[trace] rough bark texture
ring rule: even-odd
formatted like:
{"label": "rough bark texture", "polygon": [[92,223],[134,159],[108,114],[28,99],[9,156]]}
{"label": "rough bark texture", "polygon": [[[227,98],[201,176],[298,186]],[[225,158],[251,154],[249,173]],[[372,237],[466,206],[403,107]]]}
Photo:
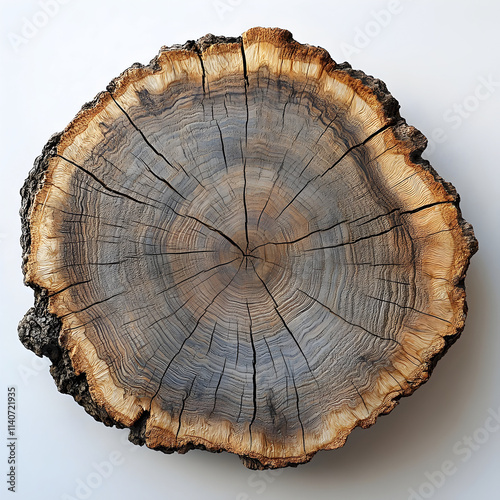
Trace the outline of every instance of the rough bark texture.
{"label": "rough bark texture", "polygon": [[256,28],[237,38],[208,36],[163,50],[148,66],[133,65],[84,108],[65,130],[50,139],[22,189],[22,236],[24,281],[35,290],[35,304],[18,327],[21,341],[38,356],[48,355],[59,391],[71,394],[93,417],[107,424],[130,427],[130,441],[169,453],[197,448],[237,453],[249,468],[281,467],[306,462],[319,450],[341,447],[354,426],[368,427],[428,379],[434,365],[463,330],[466,312],[464,280],[469,260],[478,247],[471,226],[462,219],[457,192],[420,156],[426,145],[425,137],[399,117],[398,104],[381,81],[333,61],[324,50],[295,42],[288,31]]}

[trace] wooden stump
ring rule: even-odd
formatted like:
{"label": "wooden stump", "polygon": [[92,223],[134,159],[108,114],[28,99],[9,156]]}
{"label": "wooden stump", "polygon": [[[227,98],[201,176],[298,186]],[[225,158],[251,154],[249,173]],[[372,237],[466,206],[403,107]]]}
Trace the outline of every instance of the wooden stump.
{"label": "wooden stump", "polygon": [[324,50],[295,42],[287,30],[254,28],[235,39],[210,36],[162,51],[148,66],[133,65],[81,110],[64,132],[52,137],[23,187],[23,238],[25,282],[36,290],[36,302],[19,326],[21,339],[32,351],[52,357],[52,372],[61,391],[71,393],[94,417],[110,425],[131,427],[131,441],[170,453],[195,447],[236,453],[251,468],[283,467],[308,461],[318,450],[339,448],[355,426],[368,427],[426,380],[437,360],[462,331],[466,314],[464,275],[477,245],[471,226],[462,219],[455,189],[441,178],[420,155],[427,143],[423,135],[399,117],[398,104],[381,81],[334,62]]}

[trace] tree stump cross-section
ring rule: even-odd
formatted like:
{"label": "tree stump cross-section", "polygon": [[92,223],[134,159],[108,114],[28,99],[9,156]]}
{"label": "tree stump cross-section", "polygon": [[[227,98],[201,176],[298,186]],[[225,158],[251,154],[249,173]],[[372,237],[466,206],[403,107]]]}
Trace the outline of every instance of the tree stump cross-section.
{"label": "tree stump cross-section", "polygon": [[426,380],[437,360],[462,331],[466,313],[464,275],[477,245],[471,226],[462,219],[455,189],[441,178],[420,155],[427,143],[423,135],[399,117],[398,104],[381,81],[333,61],[324,49],[298,44],[286,30],[253,28],[238,38],[207,37],[163,50],[148,66],[133,65],[81,110],[64,131],[51,138],[21,191],[25,282],[35,289],[35,304],[18,327],[25,346],[52,359],[52,373],[61,391],[70,393],[91,415],[109,425],[131,427],[131,441],[168,452],[198,448],[236,453],[251,468],[281,467],[306,462],[319,450],[339,448],[355,426],[368,427]]}

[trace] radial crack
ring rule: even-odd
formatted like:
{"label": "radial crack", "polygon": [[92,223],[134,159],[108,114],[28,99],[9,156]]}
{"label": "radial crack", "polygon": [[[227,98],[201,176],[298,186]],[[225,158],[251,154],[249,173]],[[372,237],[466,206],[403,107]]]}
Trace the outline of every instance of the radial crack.
{"label": "radial crack", "polygon": [[203,92],[205,95],[206,91],[206,72],[202,55],[202,53],[199,47],[196,47],[196,52],[198,56],[202,72],[202,86]]}
{"label": "radial crack", "polygon": [[230,264],[235,261],[239,259],[239,257],[223,263],[217,264],[207,269],[204,269],[198,272],[193,275],[186,278],[178,282],[176,282],[171,286],[160,292],[159,291],[157,295],[165,293],[171,289],[176,287],[183,283],[192,279],[199,275],[210,271],[223,266]]}
{"label": "radial crack", "polygon": [[286,369],[287,373],[292,379],[295,394],[297,415],[298,420],[301,427],[302,435],[302,441],[304,454],[306,454],[305,431],[303,423],[300,414],[300,406],[298,390],[296,384],[295,378],[292,371],[289,368],[285,358],[282,351],[281,352]]}
{"label": "radial crack", "polygon": [[191,385],[185,397],[183,398],[182,403],[181,409],[179,414],[178,423],[178,428],[176,434],[176,439],[177,441],[178,437],[181,427],[181,419],[185,408],[185,404],[187,400],[191,394],[194,383],[196,379],[196,375],[192,381]]}
{"label": "radial crack", "polygon": [[246,303],[249,319],[249,328],[251,344],[253,356],[252,359],[253,374],[252,378],[253,384],[253,413],[251,421],[249,425],[250,443],[250,451],[252,447],[252,426],[256,418],[257,406],[257,398],[256,393],[257,393],[256,370],[256,352],[252,328],[252,320],[248,301],[247,299]]}
{"label": "radial crack", "polygon": [[437,319],[448,324],[451,324],[451,322],[432,314],[422,311],[413,307],[407,306],[402,305],[396,302],[369,295],[366,295],[367,297],[386,303],[392,304],[397,306],[403,309],[409,309],[421,314]]}
{"label": "radial crack", "polygon": [[184,172],[186,176],[190,176],[189,175],[186,170],[179,164],[179,168],[175,166],[160,152],[156,149],[154,145],[150,142],[142,131],[138,127],[134,122],[130,116],[124,109],[117,101],[114,97],[112,93],[108,91],[112,99],[116,105],[123,113],[126,117],[132,126],[141,136],[147,145],[152,149],[155,154],[163,159],[167,165],[177,171],[180,169]]}
{"label": "radial crack", "polygon": [[227,360],[227,358],[225,358],[221,373],[220,374],[218,382],[215,390],[214,399],[214,403],[212,411],[211,411],[209,416],[210,418],[215,411],[215,410],[217,402],[217,395],[225,369]]}
{"label": "radial crack", "polygon": [[269,353],[270,359],[272,363],[275,374],[277,376],[278,374],[276,366],[274,360],[269,344],[266,339],[267,338],[263,337],[263,340],[266,345],[267,349]]}
{"label": "radial crack", "polygon": [[321,174],[318,174],[308,180],[306,183],[280,213],[280,216],[298,197],[307,187],[310,183],[321,177],[323,177],[342,161],[351,151],[364,145],[367,143],[377,135],[387,129],[394,124],[390,123],[382,127],[375,132],[369,136],[362,142],[352,146],[347,149],[332,165]]}
{"label": "radial crack", "polygon": [[320,250],[331,249],[340,247],[348,245],[352,245],[360,241],[380,236],[385,234],[399,227],[403,227],[403,224],[396,224],[381,232],[365,236],[358,238],[352,241],[343,242],[338,244],[333,245],[329,245],[322,247],[317,247],[304,250],[306,251],[315,251]]}
{"label": "radial crack", "polygon": [[248,226],[248,211],[246,199],[247,180],[246,173],[246,159],[245,157],[243,164],[243,175],[244,179],[243,194],[243,201],[245,217],[245,229],[246,247],[245,254],[248,254],[249,243]]}
{"label": "radial crack", "polygon": [[224,164],[225,164],[226,172],[228,172],[228,165],[227,160],[224,143],[222,132],[222,131],[217,121],[218,120],[215,120],[216,124],[219,134],[221,144],[221,148],[223,156]]}
{"label": "radial crack", "polygon": [[216,294],[210,302],[204,309],[203,313],[198,318],[195,325],[191,331],[183,341],[177,352],[173,356],[170,360],[165,369],[161,378],[157,389],[155,393],[152,397],[150,401],[149,411],[151,412],[152,403],[158,394],[161,388],[164,378],[173,362],[181,352],[184,346],[187,342],[192,336],[198,327],[201,321],[217,298],[221,293],[229,287],[238,273],[241,267],[241,261],[240,265],[229,282]]}
{"label": "radial crack", "polygon": [[136,203],[144,205],[150,206],[156,209],[160,207],[156,206],[137,199],[127,194],[120,191],[114,189],[108,186],[94,174],[85,168],[71,160],[63,156],[56,154],[55,156],[60,158],[65,161],[71,164],[77,168],[82,171],[93,179],[105,189],[110,192],[122,197],[126,198]]}
{"label": "radial crack", "polygon": [[388,337],[383,337],[372,332],[368,330],[360,325],[353,323],[349,321],[334,311],[326,305],[317,299],[300,289],[296,289],[305,295],[312,300],[320,305],[326,309],[332,314],[351,326],[356,327],[364,331],[372,336],[382,340],[388,340],[397,343],[399,346],[399,342],[395,339]]}
{"label": "radial crack", "polygon": [[430,203],[416,208],[411,210],[403,211],[402,210],[401,215],[409,214],[413,214],[426,209],[431,208],[438,205],[448,204],[452,204],[455,202],[449,201],[437,201],[439,202]]}
{"label": "radial crack", "polygon": [[274,309],[276,313],[280,319],[283,325],[293,340],[302,355],[309,370],[309,371],[316,382],[317,383],[316,379],[312,370],[310,366],[307,358],[296,338],[293,333],[288,326],[279,311],[279,306],[268,288],[266,284],[257,272],[257,271],[252,261],[251,263],[253,268],[256,275],[264,287],[264,288],[271,299],[274,305]]}
{"label": "radial crack", "polygon": [[285,154],[275,175],[274,176],[273,183],[269,191],[269,194],[265,203],[259,215],[257,223],[257,229],[259,228],[261,219],[265,211],[270,200],[275,187],[284,164],[286,158],[287,152],[285,152]]}
{"label": "radial crack", "polygon": [[245,145],[248,146],[248,127],[249,119],[248,96],[248,92],[249,82],[248,78],[247,69],[246,57],[243,42],[241,44],[242,65],[243,67],[244,83],[245,105],[246,109],[245,132]]}
{"label": "radial crack", "polygon": [[235,247],[240,251],[243,256],[247,255],[246,254],[237,243],[224,233],[223,232],[207,223],[206,223],[195,217],[190,215],[184,214],[179,214],[176,212],[174,212],[178,215],[189,218],[196,221],[206,227],[210,230],[219,234]]}
{"label": "radial crack", "polygon": [[59,316],[60,319],[66,318],[66,317],[74,314],[78,314],[92,307],[100,304],[110,300],[118,296],[122,295],[122,292],[120,292],[104,299],[95,302],[81,309],[76,311],[72,311],[66,314]]}
{"label": "radial crack", "polygon": [[351,383],[358,395],[360,397],[367,412],[367,417],[369,417],[370,413],[367,406],[365,401],[363,397],[358,389],[355,384],[351,381]]}
{"label": "radial crack", "polygon": [[[156,174],[143,159],[137,156],[133,153],[132,153],[135,158],[143,163],[149,172],[158,180],[166,185],[180,197],[184,200],[186,200],[186,196],[185,198],[172,184],[162,177]],[[105,161],[107,160],[104,157]]]}
{"label": "radial crack", "polygon": [[281,242],[268,242],[257,246],[252,249],[251,252],[261,247],[268,245],[289,245],[297,243],[311,236],[316,233],[329,231],[342,224],[349,222],[345,220],[336,223],[331,226],[327,228],[319,229],[309,232],[309,233],[294,240]]}
{"label": "radial crack", "polygon": [[54,296],[65,291],[70,288],[76,286],[83,284],[89,283],[92,280],[83,280],[85,281],[81,281],[73,283],[55,292],[48,294],[48,296],[49,298]]}
{"label": "radial crack", "polygon": [[206,355],[208,355],[211,349],[214,337],[215,331],[217,327],[217,321],[216,323],[215,321],[213,330],[212,330],[209,344]]}

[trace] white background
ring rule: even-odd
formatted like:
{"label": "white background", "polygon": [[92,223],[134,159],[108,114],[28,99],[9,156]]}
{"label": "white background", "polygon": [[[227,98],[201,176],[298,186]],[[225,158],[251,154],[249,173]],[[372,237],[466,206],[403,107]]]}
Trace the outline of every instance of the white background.
{"label": "white background", "polygon": [[[500,4],[489,0],[461,1],[304,1],[216,0],[164,1],[46,0],[48,15],[38,0],[1,1],[1,135],[0,186],[1,318],[0,451],[0,497],[23,499],[130,499],[141,498],[250,500],[275,498],[346,499],[500,499],[500,434],[489,415],[500,412],[499,313],[499,168],[498,164],[500,93],[499,28]],[[16,325],[33,302],[33,292],[22,285],[20,245],[19,190],[34,161],[51,134],[64,128],[84,103],[92,99],[116,75],[136,61],[148,63],[162,45],[180,44],[208,33],[234,35],[256,25],[288,28],[298,41],[325,47],[337,62],[348,60],[353,66],[382,79],[401,104],[401,114],[428,137],[437,137],[425,155],[444,178],[452,182],[462,197],[463,216],[473,224],[481,248],[472,261],[467,280],[469,315],[463,336],[438,365],[430,381],[369,430],[356,429],[343,449],[320,453],[308,464],[275,472],[253,472],[245,469],[235,455],[193,451],[185,455],[167,455],[128,444],[125,430],[112,429],[94,421],[69,396],[59,394],[48,372],[48,363],[25,349],[17,339]],[[18,387],[18,471],[16,495],[7,492],[6,397],[10,384]],[[96,465],[111,458],[117,458],[112,470],[96,471]],[[439,472],[444,462],[449,462],[446,476]]]}

